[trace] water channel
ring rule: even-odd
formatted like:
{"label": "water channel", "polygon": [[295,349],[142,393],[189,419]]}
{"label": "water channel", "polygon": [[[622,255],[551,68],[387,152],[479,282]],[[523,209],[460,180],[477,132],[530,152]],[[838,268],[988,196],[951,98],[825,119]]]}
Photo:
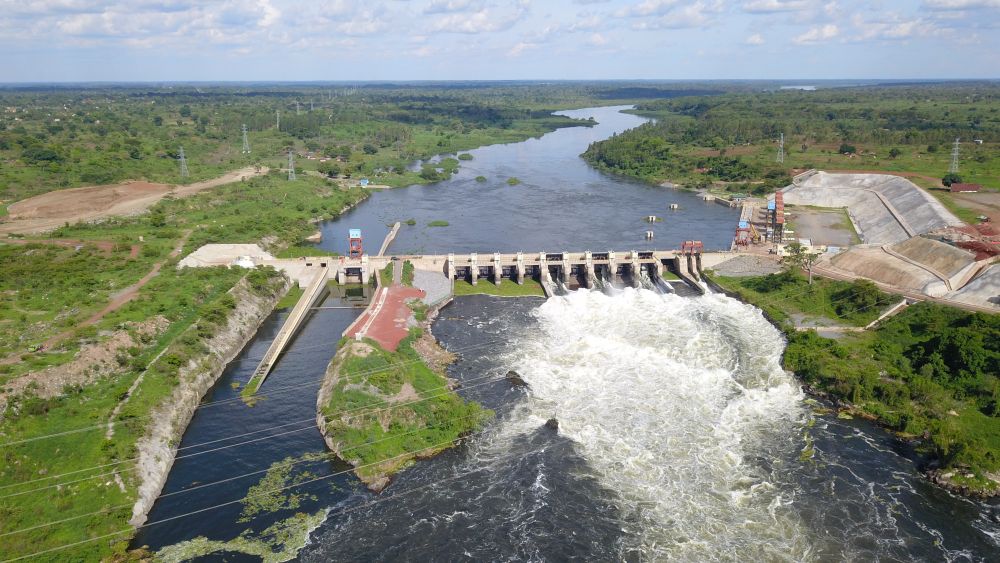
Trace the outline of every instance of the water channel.
{"label": "water channel", "polygon": [[[462,297],[445,308],[434,326],[435,336],[460,357],[448,374],[464,384],[459,393],[496,411],[496,420],[459,447],[405,470],[381,496],[368,493],[334,461],[303,463],[313,477],[333,476],[301,487],[298,509],[267,513],[240,523],[240,503],[157,524],[164,519],[242,498],[263,473],[196,490],[194,486],[267,469],[273,462],[326,450],[315,426],[315,398],[321,377],[343,329],[358,313],[349,309],[325,309],[314,312],[265,385],[262,401],[251,407],[234,400],[200,408],[185,436],[164,493],[134,544],[158,548],[200,536],[227,542],[247,530],[258,532],[296,512],[329,511],[298,556],[305,561],[414,560],[695,560],[995,560],[1000,548],[997,506],[958,498],[928,484],[916,472],[906,448],[867,422],[814,414],[793,377],[779,368],[783,339],[755,309],[718,294],[694,299],[628,289],[614,296],[584,291],[553,299]],[[563,129],[527,142],[478,148],[454,178],[439,184],[379,192],[337,221],[325,224],[323,247],[345,253],[347,228],[362,228],[369,248],[377,247],[392,222],[413,218],[389,249],[393,253],[671,248],[692,237],[712,248],[728,247],[737,212],[683,192],[649,186],[595,172],[578,157],[588,143],[642,123],[641,119],[608,107],[565,112],[574,117],[594,116],[600,125]],[[232,383],[247,381],[287,311],[274,313],[205,399],[212,403],[239,395]],[[530,385],[530,391],[512,387],[503,376],[515,368]],[[229,552],[206,558],[231,561],[255,558]],[[652,213],[666,220],[650,225],[641,219]],[[543,425],[553,416],[561,422],[556,432]],[[434,220],[449,221],[449,227],[427,227]],[[648,244],[642,234],[652,228],[656,237]],[[514,175],[523,182],[516,187],[505,184]],[[325,306],[346,302],[332,295]]]}

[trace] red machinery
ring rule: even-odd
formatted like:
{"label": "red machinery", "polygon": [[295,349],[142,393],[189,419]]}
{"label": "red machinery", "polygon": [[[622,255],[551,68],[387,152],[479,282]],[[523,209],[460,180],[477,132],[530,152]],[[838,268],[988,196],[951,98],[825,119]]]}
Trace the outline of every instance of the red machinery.
{"label": "red machinery", "polygon": [[352,258],[359,258],[362,256],[363,252],[362,238],[360,229],[349,229],[349,256]]}

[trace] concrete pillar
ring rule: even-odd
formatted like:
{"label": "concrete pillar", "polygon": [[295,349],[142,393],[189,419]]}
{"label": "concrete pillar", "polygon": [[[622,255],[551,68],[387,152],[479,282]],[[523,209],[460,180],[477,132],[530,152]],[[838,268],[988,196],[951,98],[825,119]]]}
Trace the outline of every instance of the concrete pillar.
{"label": "concrete pillar", "polygon": [[616,281],[617,267],[615,252],[610,250],[608,253],[608,275],[611,282],[613,283]]}
{"label": "concrete pillar", "polygon": [[662,273],[663,265],[661,261],[662,260],[656,259],[654,262],[654,271],[657,277],[662,277]]}
{"label": "concrete pillar", "polygon": [[702,271],[702,256],[699,252],[696,256],[697,273],[696,273],[695,277],[700,280],[700,276]]}
{"label": "concrete pillar", "polygon": [[686,260],[687,270],[690,275],[696,279],[697,279],[697,275],[694,269],[693,262],[693,256],[690,254],[686,254]]}
{"label": "concrete pillar", "polygon": [[473,286],[477,285],[479,273],[478,268],[477,257],[477,253],[470,253],[470,273],[471,283]]}
{"label": "concrete pillar", "polygon": [[552,283],[553,281],[551,275],[549,271],[545,252],[539,252],[539,263],[540,273],[541,279],[543,283]]}
{"label": "concrete pillar", "polygon": [[596,276],[594,268],[592,253],[591,251],[585,251],[584,259],[586,268],[587,284],[590,289],[596,286],[595,279],[596,281]]}
{"label": "concrete pillar", "polygon": [[361,268],[362,284],[368,284],[370,277],[370,270],[369,259],[367,255],[362,255],[361,260]]}
{"label": "concrete pillar", "polygon": [[638,255],[638,251],[632,250],[634,251],[630,251],[630,256],[629,256],[633,286],[633,287],[637,288],[641,285],[639,281],[641,272]]}
{"label": "concrete pillar", "polygon": [[455,280],[455,256],[453,253],[449,253],[447,259],[445,269],[445,273],[449,280]]}
{"label": "concrete pillar", "polygon": [[562,254],[562,281],[568,285],[569,276],[571,271],[571,264],[568,253],[564,251]]}
{"label": "concrete pillar", "polygon": [[342,265],[338,265],[336,273],[336,280],[339,285],[343,285],[347,283],[346,280],[346,268]]}
{"label": "concrete pillar", "polygon": [[524,257],[522,252],[518,252],[516,258],[516,280],[519,285],[523,285],[525,276],[525,270]]}
{"label": "concrete pillar", "polygon": [[495,253],[493,258],[494,276],[494,282],[498,287],[501,283],[503,270],[502,265],[501,257],[500,253]]}

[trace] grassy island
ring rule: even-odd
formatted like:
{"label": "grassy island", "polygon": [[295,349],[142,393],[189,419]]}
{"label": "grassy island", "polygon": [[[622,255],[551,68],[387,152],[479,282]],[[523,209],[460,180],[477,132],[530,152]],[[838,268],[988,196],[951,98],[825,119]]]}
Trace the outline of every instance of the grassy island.
{"label": "grassy island", "polygon": [[321,428],[328,445],[338,457],[354,466],[356,475],[372,490],[379,491],[388,485],[391,477],[417,459],[430,457],[454,445],[457,440],[480,427],[493,413],[474,402],[465,401],[452,390],[447,378],[427,365],[414,346],[428,345],[421,329],[415,327],[395,352],[386,350],[371,340],[344,342],[328,367],[320,397],[319,409],[325,423]]}
{"label": "grassy island", "polygon": [[[793,371],[816,392],[842,403],[844,411],[876,420],[903,439],[915,442],[919,451],[932,457],[927,473],[936,482],[956,492],[988,497],[1000,492],[1000,315],[973,313],[931,303],[918,303],[869,330],[841,332],[836,339],[822,337],[814,330],[796,329],[792,319],[804,311],[814,317],[839,318],[841,325],[864,326],[884,301],[876,294],[857,298],[856,284],[823,280],[810,287],[799,275],[788,272],[755,278],[714,278],[717,283],[749,303],[760,306],[783,331],[788,343],[782,360],[785,368]],[[862,303],[874,303],[869,312]]]}

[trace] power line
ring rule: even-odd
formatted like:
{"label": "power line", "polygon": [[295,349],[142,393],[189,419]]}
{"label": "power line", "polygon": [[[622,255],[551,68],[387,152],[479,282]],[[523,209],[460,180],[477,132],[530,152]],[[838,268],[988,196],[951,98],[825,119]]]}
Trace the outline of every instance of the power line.
{"label": "power line", "polygon": [[179,155],[178,157],[180,170],[179,171],[180,177],[185,178],[189,177],[189,172],[186,158],[183,146],[179,147]]}
{"label": "power line", "polygon": [[[234,439],[274,429],[309,422],[305,427],[214,448],[175,457],[175,461],[262,441],[277,437],[284,436],[316,428],[315,422],[316,416],[269,428],[186,446],[175,451],[180,451]],[[30,490],[2,495],[0,499],[14,497],[77,483],[101,477],[114,475],[118,470],[84,477],[78,479],[45,485]],[[451,395],[451,388],[446,385],[431,389],[436,390],[448,389],[448,392],[438,394],[359,413],[354,416],[365,416]],[[139,457],[124,460],[72,471],[50,477],[45,477],[19,483],[6,485],[2,488],[9,488],[97,469],[116,466],[131,462],[137,461]],[[365,409],[378,402],[373,401],[365,405],[351,409],[335,412],[327,416],[320,414],[328,423],[331,417],[340,416]],[[496,382],[498,379],[491,379],[472,385],[463,385],[463,389],[470,389]],[[467,381],[466,383],[494,377],[490,375],[484,375]]]}
{"label": "power line", "polygon": [[250,146],[248,140],[248,133],[246,124],[242,124],[242,139],[243,145],[242,150],[242,154],[250,154],[251,150],[250,151]]}
{"label": "power line", "polygon": [[959,171],[959,161],[960,143],[960,139],[956,137],[953,147],[951,156],[951,160],[949,168],[949,174],[957,174]]}
{"label": "power line", "polygon": [[[13,441],[0,444],[0,448],[47,439],[65,436],[98,429],[104,429],[111,425],[125,424],[125,420],[111,423],[103,423],[86,427]],[[418,358],[392,364],[386,367],[359,373],[358,375],[369,375],[423,361]],[[324,378],[297,384],[269,389],[265,396],[273,395],[279,392],[283,392],[311,385]],[[196,408],[199,410],[219,405],[243,401],[243,397],[235,397],[228,399],[224,399],[201,404]],[[500,338],[470,346],[453,350],[452,353],[460,353],[485,347],[502,342]],[[134,421],[154,418],[153,414],[129,419]]]}
{"label": "power line", "polygon": [[[8,560],[10,562],[22,560],[59,551],[87,543],[124,534],[132,533],[140,529],[202,513],[243,502],[241,498],[181,514],[111,533],[51,548]],[[280,492],[292,488],[330,479],[334,477],[352,472],[362,468],[369,467],[419,454],[421,452],[429,452],[455,442],[455,440],[449,440],[428,447],[373,463],[357,466],[351,469],[339,471],[328,475],[281,487],[261,491],[261,494],[266,494]]]}
{"label": "power line", "polygon": [[[156,500],[177,495],[184,494],[197,490],[218,485],[248,477],[265,473],[277,468],[291,467],[303,463],[321,461],[332,456],[337,456],[336,452],[327,452],[312,458],[304,457],[286,462],[272,464],[266,469],[249,472],[208,483],[205,483],[159,495]],[[134,506],[130,503],[105,508],[89,513],[77,515],[60,520],[40,524],[8,532],[0,533],[0,537],[10,536],[75,520]],[[423,431],[427,427],[423,427],[406,432],[385,437],[346,448],[343,451],[354,450]],[[447,419],[448,422],[467,419],[479,416],[478,414]]]}

